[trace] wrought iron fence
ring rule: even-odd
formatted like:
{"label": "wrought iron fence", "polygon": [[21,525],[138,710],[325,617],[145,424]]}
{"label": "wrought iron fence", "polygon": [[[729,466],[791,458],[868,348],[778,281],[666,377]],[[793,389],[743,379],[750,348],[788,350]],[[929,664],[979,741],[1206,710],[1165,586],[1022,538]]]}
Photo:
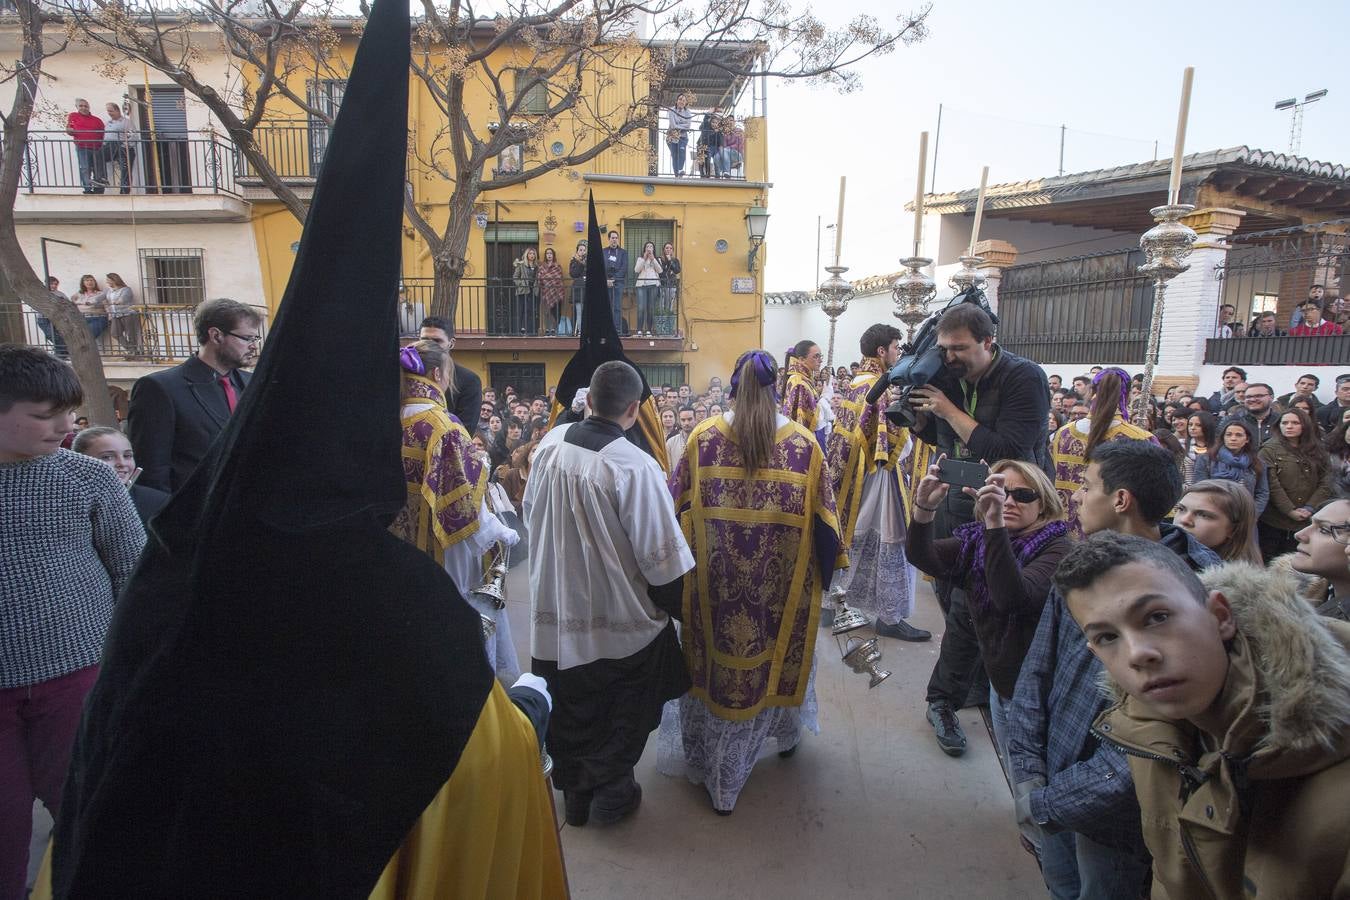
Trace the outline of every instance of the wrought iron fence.
{"label": "wrought iron fence", "polygon": [[[263,125],[254,129],[253,138],[256,146],[280,178],[288,180],[309,179],[316,178],[328,144],[329,128],[316,126],[312,128],[304,124],[296,125]],[[239,154],[237,172],[240,179],[258,180],[259,175],[243,154]]]}
{"label": "wrought iron fence", "polygon": [[[456,336],[480,336],[532,338],[575,333],[586,311],[581,283],[563,279],[563,300],[553,308],[548,307],[536,288],[521,290],[512,278],[461,279],[454,318]],[[412,277],[401,280],[399,316],[401,334],[415,337],[424,317],[433,314],[434,279]],[[676,337],[680,332],[678,321],[680,297],[677,288],[660,297],[654,321],[656,337]],[[635,325],[634,291],[631,284],[623,296],[622,321],[627,325]]]}
{"label": "wrought iron fence", "polygon": [[28,134],[19,189],[28,193],[188,194],[192,193],[239,194],[235,180],[237,150],[230,142],[214,136],[190,136],[185,133],[146,132],[127,140],[107,140],[94,147],[82,147],[61,131],[32,131]]}
{"label": "wrought iron fence", "polygon": [[1216,268],[1221,304],[1233,305],[1237,324],[1250,328],[1258,314],[1268,311],[1275,312],[1279,330],[1287,329],[1298,304],[1307,299],[1311,287],[1319,285],[1324,289],[1324,302],[1332,303],[1350,283],[1346,278],[1350,271],[1350,237],[1345,232],[1350,220],[1338,219],[1309,225],[1241,235],[1230,239],[1231,247],[1224,262]]}
{"label": "wrought iron fence", "polygon": [[1145,261],[1141,250],[1123,250],[1011,267],[1005,271],[998,292],[999,318],[999,343],[1012,352],[1040,363],[1142,363],[1153,304],[1153,284],[1136,270]]}
{"label": "wrought iron fence", "polygon": [[[116,319],[103,315],[86,315],[85,319],[103,359],[111,361],[137,361],[158,363],[182,361],[193,355],[198,347],[193,321],[194,305],[146,304],[133,306],[130,315]],[[26,305],[14,301],[0,302],[0,342],[13,342],[41,348],[64,358],[67,354],[65,342],[50,320]],[[266,334],[267,310],[260,306],[254,306],[263,318],[259,333]]]}
{"label": "wrought iron fence", "polygon": [[1319,365],[1350,366],[1350,335],[1336,336],[1308,336],[1253,338],[1212,339],[1206,341],[1205,363],[1212,365]]}

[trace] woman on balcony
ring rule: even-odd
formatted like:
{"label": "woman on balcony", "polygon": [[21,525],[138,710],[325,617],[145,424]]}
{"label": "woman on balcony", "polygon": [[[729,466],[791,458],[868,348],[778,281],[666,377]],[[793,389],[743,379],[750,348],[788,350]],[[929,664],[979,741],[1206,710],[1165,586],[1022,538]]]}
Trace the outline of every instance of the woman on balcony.
{"label": "woman on balcony", "polygon": [[557,260],[556,253],[552,246],[544,250],[544,260],[537,273],[540,299],[547,312],[547,323],[545,333],[548,337],[558,334],[561,308],[565,292],[563,271]]}
{"label": "woman on balcony", "polygon": [[538,252],[532,247],[526,250],[522,258],[515,262],[513,274],[514,293],[513,320],[513,330],[518,329],[520,335],[536,334],[538,330]]}
{"label": "woman on balcony", "polygon": [[105,307],[105,293],[99,286],[96,278],[91,274],[86,274],[81,277],[79,291],[72,299],[84,318],[93,338],[96,343],[103,332],[107,329],[109,322]]}
{"label": "woman on balcony", "polygon": [[573,309],[571,328],[572,333],[580,333],[586,286],[586,275],[588,244],[587,240],[579,240],[576,246],[576,252],[569,262],[569,275],[572,280],[571,294]]}
{"label": "woman on balcony", "polygon": [[644,243],[642,252],[635,264],[637,312],[636,319],[636,337],[654,337],[654,315],[658,297],[663,269],[656,255],[655,246],[651,240]]}
{"label": "woman on balcony", "polygon": [[660,259],[662,270],[660,279],[662,300],[661,307],[661,314],[672,318],[672,324],[668,333],[676,334],[680,331],[674,327],[673,317],[675,317],[680,285],[680,279],[682,268],[680,261],[675,255],[672,243],[666,242],[663,247],[662,255]]}
{"label": "woman on balcony", "polygon": [[132,290],[124,281],[118,273],[110,272],[105,275],[108,287],[104,294],[104,302],[106,314],[111,321],[111,331],[129,359],[139,357],[143,354],[141,334],[141,315],[135,308],[135,298]]}

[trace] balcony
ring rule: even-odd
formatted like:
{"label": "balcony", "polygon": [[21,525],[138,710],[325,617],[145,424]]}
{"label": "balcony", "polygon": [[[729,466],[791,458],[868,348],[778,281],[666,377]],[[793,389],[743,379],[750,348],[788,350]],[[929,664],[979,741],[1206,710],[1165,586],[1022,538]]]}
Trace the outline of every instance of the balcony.
{"label": "balcony", "polygon": [[[118,341],[106,317],[96,316],[86,318],[110,377],[132,378],[185,360],[196,352],[198,344],[193,323],[194,304],[146,304],[134,306],[136,323],[131,333]],[[26,305],[11,301],[0,303],[0,343],[17,343],[46,350],[64,358],[66,354],[65,344],[48,319]],[[267,329],[267,308],[255,305],[262,318],[261,332],[265,337]]]}
{"label": "balcony", "polygon": [[[550,312],[539,299],[519,296],[512,278],[465,280],[460,283],[454,324],[458,348],[479,350],[571,350],[577,347],[576,335],[547,334],[555,326]],[[654,338],[625,337],[625,350],[679,351],[683,348],[682,306],[678,289],[668,309],[660,298],[654,320]],[[404,278],[400,292],[399,319],[401,333],[406,337],[416,336],[422,320],[432,309],[433,280],[429,278]],[[571,280],[564,280],[563,299],[558,310],[560,327],[575,327],[577,320]],[[633,286],[629,285],[623,298],[622,315],[628,323],[635,324],[636,298]]]}
{"label": "balcony", "polygon": [[1210,339],[1206,341],[1205,360],[1206,365],[1232,365],[1249,366],[1264,365],[1315,366],[1319,365],[1350,366],[1350,335],[1334,336],[1294,336],[1259,338]]}
{"label": "balcony", "polygon": [[[62,223],[97,224],[125,223],[134,221],[162,223],[247,222],[250,206],[241,196],[235,177],[237,152],[229,142],[215,136],[169,135],[151,132],[115,145],[106,144],[83,161],[88,171],[81,173],[81,154],[72,140],[62,132],[30,131],[14,210],[16,222],[23,224]],[[84,184],[90,172],[107,185]]]}

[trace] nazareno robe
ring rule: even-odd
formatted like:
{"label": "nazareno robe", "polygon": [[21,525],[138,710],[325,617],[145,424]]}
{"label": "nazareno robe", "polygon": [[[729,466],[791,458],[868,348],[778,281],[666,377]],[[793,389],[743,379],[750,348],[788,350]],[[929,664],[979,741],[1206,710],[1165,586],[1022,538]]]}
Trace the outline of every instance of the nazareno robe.
{"label": "nazareno robe", "polygon": [[818,395],[811,374],[803,361],[794,357],[789,361],[787,369],[788,374],[780,406],[780,410],[785,417],[803,426],[810,432],[814,433],[819,426]]}
{"label": "nazareno robe", "polygon": [[878,378],[884,377],[879,360],[866,358],[848,388],[840,393],[839,415],[825,446],[837,493],[841,537],[853,564],[837,577],[835,587],[847,590],[849,604],[885,623],[894,624],[912,613],[916,574],[904,557],[906,484],[897,469],[907,449],[915,447],[907,429],[895,426],[885,417],[886,397],[868,405],[866,397]]}

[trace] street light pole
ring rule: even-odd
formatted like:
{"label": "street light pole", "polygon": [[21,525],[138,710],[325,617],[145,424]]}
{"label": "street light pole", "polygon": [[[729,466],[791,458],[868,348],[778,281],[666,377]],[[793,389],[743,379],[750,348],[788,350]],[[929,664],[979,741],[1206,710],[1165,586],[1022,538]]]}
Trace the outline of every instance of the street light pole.
{"label": "street light pole", "polygon": [[1301,144],[1301,140],[1304,110],[1306,106],[1323,98],[1329,93],[1325,88],[1308,94],[1301,101],[1296,98],[1290,98],[1276,102],[1274,109],[1279,110],[1291,110],[1290,145],[1290,152],[1293,156],[1298,154]]}

